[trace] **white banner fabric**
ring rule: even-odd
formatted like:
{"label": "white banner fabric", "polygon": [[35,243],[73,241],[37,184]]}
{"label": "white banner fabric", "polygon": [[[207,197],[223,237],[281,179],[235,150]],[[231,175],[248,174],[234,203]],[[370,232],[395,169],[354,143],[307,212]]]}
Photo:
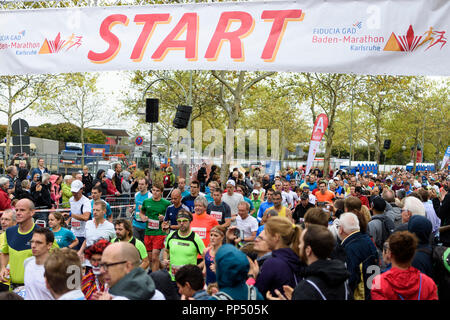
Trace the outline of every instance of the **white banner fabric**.
{"label": "white banner fabric", "polygon": [[450,75],[450,46],[447,42],[450,28],[450,0],[363,0],[359,1],[341,0],[326,1],[314,0],[294,1],[233,2],[162,5],[0,11],[0,75],[9,75],[123,70],[231,70],[342,73],[408,75]]}

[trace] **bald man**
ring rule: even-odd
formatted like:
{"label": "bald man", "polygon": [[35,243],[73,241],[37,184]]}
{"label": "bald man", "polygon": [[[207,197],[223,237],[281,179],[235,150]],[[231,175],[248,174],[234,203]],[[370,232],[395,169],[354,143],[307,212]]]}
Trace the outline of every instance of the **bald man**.
{"label": "bald man", "polygon": [[98,295],[98,300],[166,300],[160,291],[156,290],[154,282],[150,276],[139,266],[141,262],[139,253],[135,246],[127,242],[120,242],[109,245],[103,252],[100,265],[100,270],[109,289],[109,292],[104,292]]}
{"label": "bald man", "polygon": [[[1,264],[0,281],[7,281],[8,270],[5,268],[9,263],[10,267],[10,271],[11,285],[12,289],[24,285],[24,260],[32,256],[31,244],[31,240],[33,236],[34,230],[40,227],[35,224],[32,218],[35,212],[35,207],[33,202],[28,199],[20,199],[16,205],[16,219],[17,225],[8,228],[5,232],[5,240],[0,249],[1,251]],[[53,247],[58,247],[55,241]]]}
{"label": "bald man", "polygon": [[167,207],[164,219],[163,228],[163,230],[170,228],[170,231],[175,230],[179,228],[177,221],[176,221],[179,210],[183,208],[184,210],[188,210],[189,212],[189,208],[181,202],[182,198],[182,194],[180,190],[178,189],[174,189],[171,194],[171,200],[170,200],[172,204],[168,207]]}

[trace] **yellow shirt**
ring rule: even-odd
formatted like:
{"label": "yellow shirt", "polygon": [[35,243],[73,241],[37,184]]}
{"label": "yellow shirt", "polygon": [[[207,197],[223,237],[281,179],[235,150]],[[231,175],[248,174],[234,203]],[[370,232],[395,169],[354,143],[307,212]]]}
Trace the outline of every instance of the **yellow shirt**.
{"label": "yellow shirt", "polygon": [[[278,216],[285,217],[287,217],[287,211],[285,210],[290,210],[287,207],[283,206],[282,207],[280,211],[278,211]],[[273,210],[277,211],[274,206],[271,207],[266,210],[269,211],[273,209]]]}

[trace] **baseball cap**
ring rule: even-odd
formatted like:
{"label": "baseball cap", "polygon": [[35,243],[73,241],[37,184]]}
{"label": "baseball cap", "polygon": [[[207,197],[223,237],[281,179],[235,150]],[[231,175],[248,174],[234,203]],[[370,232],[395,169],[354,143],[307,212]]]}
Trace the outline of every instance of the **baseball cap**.
{"label": "baseball cap", "polygon": [[79,192],[79,190],[83,188],[83,184],[82,181],[78,180],[74,180],[71,184],[71,192]]}
{"label": "baseball cap", "polygon": [[255,189],[252,191],[252,193],[257,194],[259,194],[259,190]]}
{"label": "baseball cap", "polygon": [[233,186],[235,186],[235,181],[231,179],[229,180],[228,180],[226,184],[228,185],[229,184]]}
{"label": "baseball cap", "polygon": [[386,207],[386,201],[382,198],[379,196],[375,196],[372,201],[372,205],[373,209],[380,212],[384,212],[384,211]]}

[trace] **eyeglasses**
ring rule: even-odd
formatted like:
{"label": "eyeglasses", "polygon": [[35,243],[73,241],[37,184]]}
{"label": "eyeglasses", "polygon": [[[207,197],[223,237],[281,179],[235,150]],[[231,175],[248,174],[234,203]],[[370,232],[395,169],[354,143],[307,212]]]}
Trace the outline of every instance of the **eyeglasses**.
{"label": "eyeglasses", "polygon": [[119,261],[121,262],[107,263],[102,263],[98,264],[99,269],[100,268],[102,268],[106,271],[107,271],[109,267],[120,264],[126,263],[128,261]]}

